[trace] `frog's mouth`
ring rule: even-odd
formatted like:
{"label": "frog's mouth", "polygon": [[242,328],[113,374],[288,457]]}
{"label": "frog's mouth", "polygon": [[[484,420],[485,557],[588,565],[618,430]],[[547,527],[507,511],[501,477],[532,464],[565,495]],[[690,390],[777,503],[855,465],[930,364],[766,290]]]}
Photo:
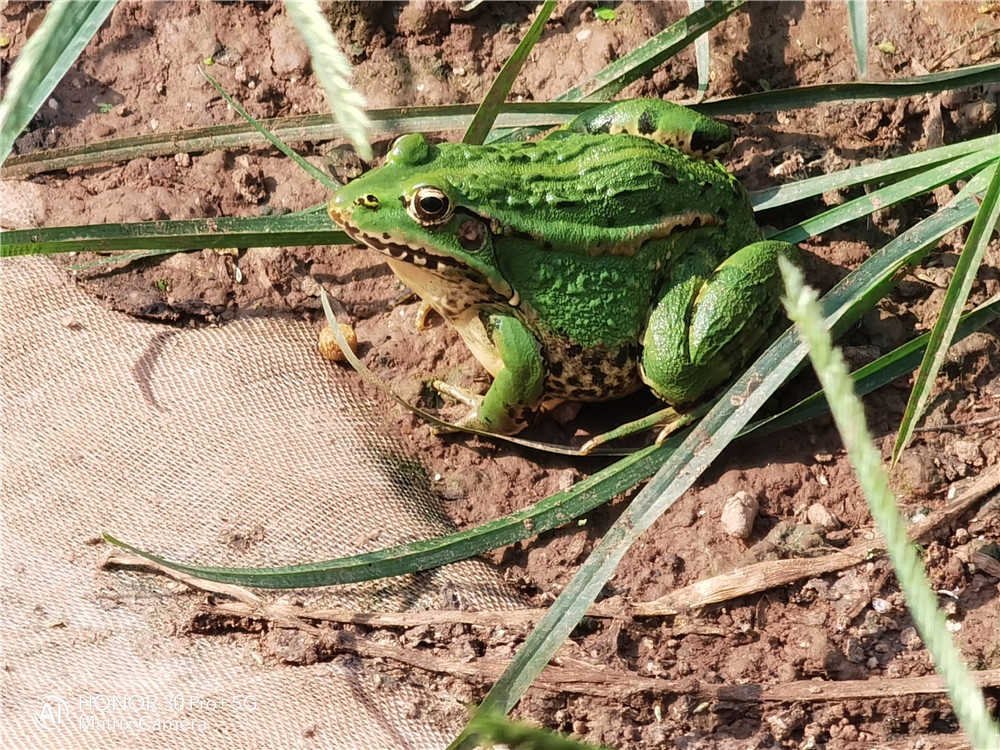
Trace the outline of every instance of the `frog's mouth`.
{"label": "frog's mouth", "polygon": [[447,256],[428,253],[423,249],[410,246],[391,241],[387,234],[380,237],[368,234],[348,224],[343,224],[342,227],[348,235],[360,243],[394,259],[425,268],[430,271],[438,271],[441,267],[460,268],[468,268],[466,264]]}
{"label": "frog's mouth", "polygon": [[516,305],[519,301],[519,295],[504,281],[499,285],[491,278],[466,263],[445,255],[430,253],[421,248],[391,241],[388,234],[377,236],[366,233],[356,227],[345,222],[339,222],[346,233],[353,239],[391,258],[439,275],[453,278],[460,277],[474,279],[510,304]]}

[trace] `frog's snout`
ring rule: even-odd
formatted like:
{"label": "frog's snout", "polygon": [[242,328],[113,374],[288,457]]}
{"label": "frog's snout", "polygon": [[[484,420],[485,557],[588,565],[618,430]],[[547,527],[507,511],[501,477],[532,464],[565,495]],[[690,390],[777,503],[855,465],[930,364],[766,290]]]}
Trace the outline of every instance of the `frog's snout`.
{"label": "frog's snout", "polygon": [[327,207],[328,214],[339,224],[344,225],[350,218],[356,208],[364,208],[375,212],[380,206],[380,200],[373,194],[366,194],[352,199],[341,190],[333,196]]}

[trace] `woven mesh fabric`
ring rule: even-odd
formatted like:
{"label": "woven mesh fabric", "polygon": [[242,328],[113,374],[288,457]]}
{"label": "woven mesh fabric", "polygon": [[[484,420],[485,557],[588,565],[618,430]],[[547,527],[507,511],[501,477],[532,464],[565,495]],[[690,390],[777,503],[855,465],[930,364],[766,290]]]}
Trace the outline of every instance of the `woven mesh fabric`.
{"label": "woven mesh fabric", "polygon": [[[380,425],[376,411],[356,394],[356,376],[318,357],[312,328],[292,320],[250,319],[211,329],[178,330],[107,311],[72,285],[52,262],[28,257],[0,263],[0,421],[2,453],[2,736],[3,748],[436,748],[445,746],[455,727],[434,726],[433,716],[455,709],[454,699],[381,679],[376,666],[353,657],[296,667],[269,663],[236,639],[193,635],[179,628],[204,594],[189,592],[167,578],[138,570],[102,568],[102,530],[173,559],[226,566],[270,566],[322,560],[452,532],[421,468]],[[470,609],[506,609],[523,605],[482,561],[466,561],[436,571],[384,581],[295,592],[304,604],[381,611],[439,608],[443,590]],[[253,711],[230,700],[251,696]],[[271,600],[288,592],[256,592]]]}

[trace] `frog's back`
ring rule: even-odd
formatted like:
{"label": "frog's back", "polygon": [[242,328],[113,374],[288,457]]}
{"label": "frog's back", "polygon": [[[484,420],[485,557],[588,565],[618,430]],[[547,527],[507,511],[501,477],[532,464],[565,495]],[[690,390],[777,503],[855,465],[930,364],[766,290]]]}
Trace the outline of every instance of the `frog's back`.
{"label": "frog's back", "polygon": [[494,220],[496,231],[527,235],[545,241],[551,249],[573,252],[632,254],[647,240],[687,227],[731,223],[752,225],[752,212],[743,187],[720,166],[693,159],[675,149],[638,136],[569,134],[557,139],[492,146],[441,144],[428,172],[429,181],[446,180],[462,195],[462,201],[469,209]]}

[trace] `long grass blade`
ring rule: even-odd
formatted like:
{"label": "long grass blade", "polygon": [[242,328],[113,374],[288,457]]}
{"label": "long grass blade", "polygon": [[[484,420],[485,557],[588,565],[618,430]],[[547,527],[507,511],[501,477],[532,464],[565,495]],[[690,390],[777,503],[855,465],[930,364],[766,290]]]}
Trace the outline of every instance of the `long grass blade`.
{"label": "long grass blade", "polygon": [[1000,168],[994,163],[991,182],[971,229],[950,283],[939,315],[931,333],[930,342],[926,350],[911,393],[893,451],[892,464],[896,463],[911,438],[916,425],[924,411],[936,378],[952,340],[962,311],[990,240],[1000,217]]}
{"label": "long grass blade", "polygon": [[[41,172],[129,160],[140,156],[151,157],[241,147],[264,143],[265,139],[246,122],[197,129],[150,134],[67,148],[10,157],[4,165],[4,176],[9,178],[30,176]],[[460,131],[467,128],[477,108],[474,104],[438,106],[390,108],[369,111],[373,134],[383,135],[407,132]],[[502,105],[496,129],[488,140],[495,143],[503,132],[536,133],[542,129],[562,124],[592,106],[586,102],[545,102],[506,103]],[[974,85],[1000,77],[1000,63],[890,82],[863,84],[868,98],[894,98]],[[329,115],[304,115],[293,117],[260,120],[260,124],[286,142],[329,140],[343,137],[344,133]],[[770,92],[705,103],[692,108],[708,115],[753,113],[764,103],[758,97],[780,93],[782,97],[795,99],[794,93],[803,89],[792,89],[782,92]],[[826,86],[808,87],[810,98],[820,102],[835,101],[843,96],[845,83]],[[972,141],[923,152],[931,154],[948,149],[974,149]],[[880,164],[856,168],[878,171]],[[942,74],[950,77],[944,84],[938,79]],[[904,158],[920,159],[922,155],[914,154]],[[760,195],[770,195],[770,191],[762,191]],[[784,191],[786,186],[771,191]]]}
{"label": "long grass blade", "polygon": [[922,94],[995,83],[1000,73],[1000,63],[990,63],[981,65],[884,82],[859,82],[817,85],[755,93],[733,98],[717,100],[699,105],[696,109],[707,116],[732,115],[811,107],[824,102],[867,101],[884,98],[895,99]]}
{"label": "long grass blade", "polygon": [[854,49],[859,71],[859,78],[863,79],[867,78],[868,23],[868,11],[867,0],[848,0],[847,7],[851,40]]}
{"label": "long grass blade", "polygon": [[[872,392],[916,370],[923,358],[930,336],[929,332],[909,341],[852,373],[855,391],[862,396]],[[781,412],[751,425],[741,436],[763,436],[805,421],[828,411],[826,400],[821,390]],[[956,343],[1000,318],[1000,294],[985,302],[974,310],[961,317],[952,344]]]}
{"label": "long grass blade", "polygon": [[991,162],[995,164],[998,158],[995,152],[991,153],[981,150],[922,171],[910,177],[847,202],[774,234],[771,238],[796,243],[825,232],[834,227],[839,226],[871,214],[878,210],[901,202],[967,176],[978,171]]}
{"label": "long grass blade", "polygon": [[[695,38],[694,45],[697,74],[697,93],[693,103],[700,103],[706,95],[710,78],[710,59],[709,38],[707,33]],[[689,12],[693,13],[705,8],[705,0],[688,0]]]}
{"label": "long grass blade", "polygon": [[506,62],[478,108],[463,138],[463,143],[478,145],[482,144],[496,120],[497,115],[525,61],[538,40],[550,16],[557,4],[554,0],[546,0],[539,10],[533,23],[511,56]]}
{"label": "long grass blade", "polygon": [[322,245],[351,243],[350,239],[324,212],[312,211],[277,217],[258,217],[250,218],[222,217],[207,219],[142,222],[108,225],[96,225],[19,230],[0,233],[0,257],[85,251],[108,252],[122,250],[168,250],[174,252],[193,249],[234,247]]}
{"label": "long grass blade", "polygon": [[203,70],[199,71],[224,99],[253,129],[262,135],[268,142],[293,161],[304,171],[321,184],[332,190],[336,189],[341,186],[330,177],[305,159],[267,129],[225,91],[223,87],[211,76]]}
{"label": "long grass blade", "polygon": [[752,192],[751,198],[756,212],[766,211],[828,192],[880,180],[888,180],[908,172],[915,172],[978,151],[992,155],[1000,154],[1000,135],[991,135],[955,144],[883,160]]}
{"label": "long grass blade", "polygon": [[166,567],[209,580],[263,588],[303,588],[372,580],[434,568],[505,546],[563,525],[599,506],[651,476],[684,436],[680,435],[662,445],[646,448],[585,479],[570,489],[544,499],[532,506],[471,529],[440,537],[344,558],[307,564],[268,568],[225,568],[178,563],[142,550],[109,534],[103,535],[106,541]]}
{"label": "long grass blade", "polygon": [[116,0],[56,0],[49,7],[42,23],[34,35],[27,41],[21,54],[11,70],[4,99],[0,104],[0,164],[10,155],[15,140],[45,101],[114,8]]}
{"label": "long grass blade", "polygon": [[[191,153],[264,144],[266,140],[249,123],[241,122],[195,129],[148,134],[80,146],[49,150],[11,157],[4,165],[4,177],[23,177],[49,171],[129,160],[141,156],[150,158],[178,153]],[[372,135],[386,135],[407,132],[460,131],[468,126],[477,108],[472,104],[416,107],[403,107],[369,110]],[[548,127],[562,123],[593,106],[581,103],[524,102],[503,104],[498,120],[501,127]],[[344,132],[331,115],[313,114],[260,120],[259,124],[285,142],[311,142],[343,138]]]}
{"label": "long grass blade", "polygon": [[806,288],[800,270],[779,259],[786,282],[786,309],[808,345],[810,359],[827,396],[839,431],[886,547],[916,626],[934,660],[935,666],[944,681],[955,711],[975,748],[1000,748],[1000,730],[991,720],[983,695],[963,661],[961,653],[948,631],[945,618],[937,605],[937,599],[915,547],[909,541],[905,522],[899,512],[878,450],[874,445],[866,424],[864,410],[859,399],[853,393],[851,381],[842,357],[834,350],[814,291]]}

